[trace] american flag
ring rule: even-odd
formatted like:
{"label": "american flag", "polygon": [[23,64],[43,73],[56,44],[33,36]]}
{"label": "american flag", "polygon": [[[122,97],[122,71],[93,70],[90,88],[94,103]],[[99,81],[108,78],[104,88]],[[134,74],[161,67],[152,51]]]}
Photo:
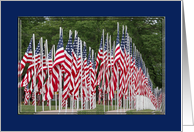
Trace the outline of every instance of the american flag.
{"label": "american flag", "polygon": [[25,100],[24,105],[27,105],[28,104],[29,96],[29,92],[30,94],[29,90],[28,85],[27,85],[24,90],[25,92]]}
{"label": "american flag", "polygon": [[[112,82],[113,82],[113,77],[114,77],[112,73],[110,74],[112,74],[111,77],[109,84],[110,91],[109,96],[109,100],[111,100],[111,102],[114,97],[114,86]],[[113,47],[112,47],[110,59],[110,66],[112,72],[113,70],[112,71],[113,68]]]}
{"label": "american flag", "polygon": [[[102,78],[102,81],[104,79],[102,75],[103,75],[103,71],[106,70],[107,58],[108,60],[107,55],[107,40],[106,38],[105,42],[103,54],[103,59],[101,63],[99,72],[97,80],[97,84],[98,86]],[[103,82],[104,84],[104,81]]]}
{"label": "american flag", "polygon": [[72,35],[70,35],[70,37],[66,46],[65,53],[65,66],[64,64],[65,69],[64,69],[66,73],[65,72],[64,81],[63,92],[62,97],[66,99],[65,100],[68,98],[69,98],[70,90],[73,90],[72,85],[70,83],[71,77],[71,73],[72,67],[71,69],[72,63]]}
{"label": "american flag", "polygon": [[113,83],[114,81],[114,87],[115,89],[113,90],[118,90],[116,89],[117,87],[118,82],[117,78],[119,75],[119,66],[118,68],[120,59],[121,53],[120,43],[119,45],[120,42],[119,37],[119,25],[117,22],[117,37],[116,44],[115,53],[114,64],[113,68],[114,66],[113,73],[113,77],[114,75],[113,81],[114,79]]}
{"label": "american flag", "polygon": [[95,74],[95,67],[94,54],[93,54],[92,58],[92,62],[91,63],[92,67],[90,71],[91,71],[91,82],[92,92],[94,92],[95,88],[95,79],[96,81]]}
{"label": "american flag", "polygon": [[81,49],[80,45],[81,46],[80,40],[79,42],[75,42],[78,43],[77,46],[79,48],[75,49],[77,50],[77,64],[76,71],[77,73],[75,77],[75,87],[74,94],[74,98],[77,100],[79,92],[79,88],[81,84],[81,54],[80,47]]}
{"label": "american flag", "polygon": [[141,61],[140,53],[138,53],[138,85],[137,85],[139,92],[138,94],[141,95],[143,95],[143,92],[141,84],[143,84],[141,82],[142,80],[141,76],[142,77]]}
{"label": "american flag", "polygon": [[21,76],[22,74],[26,63],[32,63],[32,37],[29,44],[29,45],[22,59],[20,65],[21,63],[20,67],[18,66],[19,69],[18,70],[19,73],[18,76]]}
{"label": "american flag", "polygon": [[32,104],[34,107],[35,103],[35,92],[32,92]]}
{"label": "american flag", "polygon": [[47,100],[47,106],[49,106],[49,104],[50,100]]}
{"label": "american flag", "polygon": [[98,89],[99,93],[98,96],[99,94],[98,99],[98,104],[102,103],[101,102],[102,94],[102,88],[100,88],[100,85]]}
{"label": "american flag", "polygon": [[101,36],[100,47],[99,48],[97,57],[96,62],[96,68],[95,68],[97,72],[99,62],[103,60],[103,49],[102,45],[103,35]]}
{"label": "american flag", "polygon": [[90,96],[89,90],[90,92],[92,90],[91,85],[91,73],[90,72],[92,67],[91,58],[91,51],[90,49],[88,56],[86,70],[85,68],[86,75],[85,73],[86,77],[86,83],[87,89],[86,89],[88,94],[87,95],[88,99],[87,100],[91,99],[89,98]]}
{"label": "american flag", "polygon": [[47,65],[49,69],[49,78],[48,76],[47,80],[44,85],[45,91],[46,91],[45,96],[45,100],[48,100],[53,99],[54,91],[53,87],[51,87],[51,83],[52,77],[51,79],[52,75],[51,77],[52,71],[52,52],[53,48],[52,47],[48,55],[47,61]]}
{"label": "american flag", "polygon": [[37,78],[39,81],[38,86],[37,86],[40,91],[41,88],[42,90],[41,91],[43,92],[44,91],[45,94],[45,89],[42,89],[42,88],[42,84],[43,84],[46,77],[46,73],[48,69],[46,64],[46,60],[45,49],[43,45],[42,48],[43,46],[42,52],[40,56],[41,59],[39,60],[41,60],[39,68],[37,74]]}
{"label": "american flag", "polygon": [[124,27],[123,25],[122,38],[121,44],[121,48],[120,61],[119,59],[120,65],[119,64],[120,68],[120,71],[121,69],[120,76],[120,84],[119,89],[120,87],[119,94],[120,100],[122,98],[124,90],[123,92],[125,84],[125,68],[126,70],[125,63],[125,49],[124,34]]}
{"label": "american flag", "polygon": [[109,41],[111,40],[108,41],[107,39],[107,61],[105,67],[106,67],[105,74],[106,81],[107,93],[111,92],[110,91],[109,87],[110,89],[110,87],[107,86],[109,85],[108,82],[109,84],[110,71],[111,66],[110,61],[110,46]]}
{"label": "american flag", "polygon": [[[34,72],[34,62],[33,60],[28,68],[26,73],[21,83],[21,87],[24,87],[28,85],[31,79]],[[35,51],[35,66],[37,71],[38,63],[40,61],[39,57],[40,59],[40,43],[38,43],[38,45]],[[33,78],[32,80],[32,85],[33,83]],[[30,89],[32,92],[32,87]]]}
{"label": "american flag", "polygon": [[124,86],[125,87],[124,92],[125,98],[127,98],[128,93],[127,93],[129,81],[129,73],[130,75],[129,68],[129,37],[127,32],[127,28],[126,27],[125,41],[125,75],[124,73],[125,76],[124,83],[125,81]]}
{"label": "american flag", "polygon": [[49,69],[49,74],[52,74],[52,62],[53,64],[52,59],[52,52],[53,48],[51,48],[50,52],[49,52],[47,61],[47,65]]}
{"label": "american flag", "polygon": [[[137,51],[135,51],[135,53],[136,55],[135,55],[135,65],[134,65],[135,67],[134,67],[134,76],[133,76],[134,78],[133,79],[134,79],[134,93],[135,95],[138,95],[138,93],[139,91],[138,91],[138,82],[139,80],[138,80],[138,52]],[[136,50],[136,49],[135,49]]]}
{"label": "american flag", "polygon": [[86,83],[86,77],[87,63],[86,50],[86,45],[84,42],[83,53],[82,51],[83,55],[83,59],[82,70],[82,92],[84,99],[86,96],[86,92],[87,94],[86,88],[87,84]]}
{"label": "american flag", "polygon": [[[76,55],[74,51],[74,49],[73,47],[71,53],[72,51],[72,63],[71,68],[70,83],[69,82],[70,94],[73,95],[74,95],[75,89],[75,78],[77,73],[76,69],[77,65],[77,59]],[[70,38],[70,44],[72,47],[72,35]]]}
{"label": "american flag", "polygon": [[54,88],[54,92],[58,91],[59,80],[60,76],[59,78],[59,72],[61,72],[61,67],[62,69],[66,67],[64,67],[65,60],[66,62],[65,57],[63,43],[63,39],[62,32],[61,32],[57,47],[57,48],[54,61],[53,63],[52,74],[52,84],[51,86],[53,90]]}

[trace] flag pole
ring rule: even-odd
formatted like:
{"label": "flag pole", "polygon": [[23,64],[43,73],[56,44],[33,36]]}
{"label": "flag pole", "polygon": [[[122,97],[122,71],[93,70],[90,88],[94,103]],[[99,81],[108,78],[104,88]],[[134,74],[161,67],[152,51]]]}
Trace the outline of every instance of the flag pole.
{"label": "flag pole", "polygon": [[[123,79],[124,77],[123,81],[124,79],[124,83],[123,87],[124,85],[122,92],[123,90],[123,103],[122,101],[123,104],[123,108],[125,112],[125,102],[126,104],[125,100],[126,102],[125,97],[125,92],[124,94],[125,90],[125,71],[123,74]],[[124,60],[126,60],[125,51],[126,50],[126,46],[124,44]],[[124,31],[124,24],[123,26],[123,33]],[[124,41],[125,41],[125,35],[124,37]],[[126,67],[127,66],[123,67],[126,68]],[[124,42],[124,43],[125,43],[126,42]],[[125,65],[126,65],[126,64],[125,63]],[[126,70],[126,69],[125,68],[125,70]]]}
{"label": "flag pole", "polygon": [[[95,103],[95,109],[96,107],[96,92],[95,93],[95,97],[94,95]],[[96,52],[95,55],[95,59],[97,59],[96,56]],[[96,73],[94,77],[96,78]],[[96,65],[95,61],[94,62]],[[96,88],[94,89],[96,90]]]}
{"label": "flag pole", "polygon": [[[112,49],[111,48],[111,34],[110,37],[110,74],[111,76],[110,81],[112,89],[113,89],[113,83],[112,76],[113,76],[112,73],[112,66],[111,53]],[[112,105],[112,111],[113,109],[113,98],[111,99]],[[113,90],[113,91],[114,91],[115,90]]]}
{"label": "flag pole", "polygon": [[41,68],[42,76],[42,111],[44,111],[44,106],[43,95],[44,97],[43,90],[43,38],[41,37],[40,41],[40,45],[41,49],[40,47],[41,51],[41,64],[42,70]]}
{"label": "flag pole", "polygon": [[[53,49],[52,49],[53,51],[52,51],[52,63],[53,63],[53,60],[55,59],[55,45],[53,45]],[[55,95],[55,110],[57,110],[57,92],[54,92]],[[51,78],[52,78],[52,74],[51,74]],[[51,80],[51,83],[52,83],[52,80]],[[54,65],[52,64],[52,65]],[[53,56],[54,56],[54,57]]]}
{"label": "flag pole", "polygon": [[[79,89],[81,88],[78,88],[78,92],[77,105],[77,111],[79,108]],[[80,46],[79,43],[80,39],[79,41],[79,37],[78,36],[77,41],[78,45],[76,46],[78,47],[77,50],[77,55],[78,55],[78,51],[80,47],[79,46]],[[78,58],[79,56],[76,57]],[[78,33],[77,31],[76,33]],[[75,31],[76,31],[76,30],[75,29]],[[79,80],[79,77],[78,78]],[[79,81],[78,80],[78,82],[79,82]]]}
{"label": "flag pole", "polygon": [[[113,61],[115,57],[115,40],[113,43]],[[115,111],[116,109],[116,101],[117,103],[116,98],[116,94],[114,90],[114,92],[115,102],[114,100],[115,104]],[[113,65],[113,70],[114,68],[114,63]],[[113,81],[113,80],[112,79],[112,81]]]}
{"label": "flag pole", "polygon": [[[71,98],[70,96],[71,100],[70,98],[71,103],[72,115],[73,113],[74,101],[74,93],[73,91]],[[70,38],[72,34],[71,30],[69,30],[69,38]],[[72,51],[71,50],[71,52],[72,52]]]}
{"label": "flag pole", "polygon": [[[87,95],[88,97],[87,91],[88,93],[87,89],[86,76],[86,72],[84,72],[85,76],[85,85],[86,97],[85,104],[85,108],[88,109],[88,103],[87,102],[88,98]],[[86,42],[84,40],[84,46],[86,46]]]}
{"label": "flag pole", "polygon": [[82,41],[80,39],[80,45],[81,59],[81,90],[80,88],[81,92],[81,110],[83,110],[83,96],[82,93],[83,95],[82,90],[82,66],[83,62],[82,57],[83,59],[82,50]]}
{"label": "flag pole", "polygon": [[[131,59],[130,50],[133,51],[130,49],[130,47],[131,49],[130,44],[132,41],[132,39],[130,37],[129,46],[129,73],[132,74],[131,71]],[[131,98],[130,91],[131,87],[130,82],[131,84],[131,79],[129,79],[129,110],[131,107],[130,108],[131,104]],[[132,91],[132,90],[131,89],[131,91]]]}
{"label": "flag pole", "polygon": [[[90,94],[91,94],[90,98],[93,98],[92,92],[91,89],[93,89],[91,85],[91,78],[90,78],[90,88],[91,88],[90,90]],[[94,60],[93,54],[94,55],[94,50],[92,49],[92,56],[91,57]],[[92,100],[93,101],[93,105],[94,105],[94,100]],[[90,103],[92,105],[92,102],[90,101]],[[90,106],[90,110],[92,106]],[[92,70],[93,70],[93,67],[92,67]],[[91,64],[94,65],[94,64]],[[91,76],[91,74],[90,75]],[[91,72],[90,72],[91,73]],[[90,99],[91,100],[91,99]]]}
{"label": "flag pole", "polygon": [[[119,104],[119,70],[117,70],[117,82],[118,80],[117,85],[117,112],[118,114]],[[117,22],[117,33],[119,30],[119,22]]]}
{"label": "flag pole", "polygon": [[[46,56],[46,62],[48,74],[48,85],[49,83],[48,88],[50,87],[49,77],[50,78],[49,72],[49,68],[48,57],[48,42],[46,38],[46,46],[45,50]],[[49,110],[51,110],[51,98],[49,101]]]}
{"label": "flag pole", "polygon": [[[59,69],[59,114],[61,110],[61,89],[60,91],[61,87],[61,69]],[[59,29],[59,39],[60,37],[60,36],[62,32],[61,30],[62,30],[61,26]]]}
{"label": "flag pole", "polygon": [[[128,57],[128,55],[129,54],[128,51],[129,49],[128,49],[128,34],[127,34],[127,26],[124,27],[126,28],[125,32],[126,31],[126,33],[125,36],[127,36],[127,38],[125,37],[125,39],[127,39],[127,40],[124,41],[127,42],[127,43],[125,44],[127,49],[126,49],[126,54],[127,56],[126,56],[126,63],[128,65],[128,58],[127,57]],[[127,84],[127,87],[126,88],[127,88],[127,99],[126,99],[126,102],[125,105],[126,105],[126,109],[128,109],[128,98],[129,96],[128,96],[128,84]],[[127,73],[129,72],[128,69],[126,69],[127,70]],[[129,80],[129,78],[124,79],[127,80],[128,79]],[[126,81],[126,83],[128,83],[129,81]],[[126,74],[126,77],[127,77],[127,74]],[[127,68],[127,67],[126,67]]]}
{"label": "flag pole", "polygon": [[[103,99],[104,111],[105,113],[105,104],[104,100],[105,96],[105,87],[104,85],[103,96],[104,94]],[[103,59],[104,57],[104,45],[105,47],[104,42],[104,28],[103,31]],[[103,68],[103,76],[104,76],[104,73],[105,73]],[[104,83],[104,77],[103,78],[102,82],[103,81]],[[104,63],[104,65],[105,65],[105,64]],[[105,69],[105,66],[104,67]]]}
{"label": "flag pole", "polygon": [[35,113],[36,111],[36,86],[35,88],[36,80],[36,74],[35,61],[35,34],[33,34],[33,42],[34,56],[34,85],[33,83],[34,87],[34,91],[35,97],[34,95],[35,101]]}
{"label": "flag pole", "polygon": [[[108,45],[112,43],[110,41],[111,41],[109,37],[109,42],[109,44],[107,39],[107,46],[109,47],[108,50],[107,54],[108,52],[107,56],[108,60],[107,63],[108,61],[107,66],[108,66],[110,62],[110,45]],[[107,99],[108,103],[108,112],[109,110],[109,97],[110,91],[109,82],[109,78],[107,78],[108,80],[108,91],[107,89],[108,97]],[[111,38],[111,35],[110,36]],[[108,70],[108,69],[107,68],[107,70]]]}
{"label": "flag pole", "polygon": [[[91,78],[90,79],[89,92],[89,100],[90,98],[89,105],[90,103],[89,109],[91,109]],[[91,75],[90,68],[89,71],[89,77],[91,77]],[[89,47],[89,54],[91,50],[91,47]],[[90,60],[91,58],[90,57],[92,56],[89,56]],[[89,61],[89,63],[90,63],[90,62]],[[90,64],[89,65],[90,67]]]}

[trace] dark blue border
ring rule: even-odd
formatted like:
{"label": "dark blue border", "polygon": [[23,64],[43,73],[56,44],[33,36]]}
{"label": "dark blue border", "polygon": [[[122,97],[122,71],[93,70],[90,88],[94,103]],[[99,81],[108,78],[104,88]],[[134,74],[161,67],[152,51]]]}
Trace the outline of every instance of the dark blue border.
{"label": "dark blue border", "polygon": [[[168,1],[156,2],[139,2],[73,2],[52,2],[1,2],[1,57],[1,100],[1,131],[15,131],[13,130],[21,131],[25,131],[29,130],[34,131],[65,131],[95,130],[114,131],[168,131],[181,131],[181,2],[176,1],[166,2]],[[18,109],[17,100],[17,27],[18,16],[165,16],[166,18],[166,116],[157,115],[137,116],[133,115],[123,116],[114,116],[110,115],[104,116],[100,115],[98,116],[92,115],[60,116],[50,116],[20,115],[16,114]]]}

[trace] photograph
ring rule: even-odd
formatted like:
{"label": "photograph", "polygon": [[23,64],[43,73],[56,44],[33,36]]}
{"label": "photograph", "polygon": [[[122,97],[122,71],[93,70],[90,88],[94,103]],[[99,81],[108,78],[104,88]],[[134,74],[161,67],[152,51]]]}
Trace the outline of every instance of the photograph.
{"label": "photograph", "polygon": [[165,68],[165,16],[113,16],[99,17],[91,16],[87,17],[77,16],[25,16],[18,16],[18,92],[16,93],[18,97],[18,114],[21,115],[160,115],[162,116],[166,114],[166,107]]}

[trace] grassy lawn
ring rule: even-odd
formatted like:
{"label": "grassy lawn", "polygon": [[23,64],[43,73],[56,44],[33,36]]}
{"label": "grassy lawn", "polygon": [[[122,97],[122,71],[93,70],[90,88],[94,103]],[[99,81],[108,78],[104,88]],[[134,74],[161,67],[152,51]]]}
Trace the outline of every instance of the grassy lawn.
{"label": "grassy lawn", "polygon": [[149,110],[151,109],[147,109],[143,110],[138,110],[140,111],[132,110],[126,111],[126,114],[129,115],[163,115],[163,113],[159,111]]}
{"label": "grassy lawn", "polygon": [[[35,108],[35,106],[29,105],[23,105],[21,106],[20,107],[20,111],[21,113],[19,114],[34,114]],[[36,111],[38,112],[42,111],[42,106],[36,106]],[[49,110],[49,106],[44,106],[44,111],[48,111]],[[51,110],[55,110],[55,106],[53,104],[51,107]],[[63,109],[65,109],[64,107]],[[58,107],[57,108],[58,110]]]}
{"label": "grassy lawn", "polygon": [[[79,110],[78,113],[80,115],[90,114],[91,115],[104,115],[104,105],[101,104],[101,105],[96,104],[96,108],[91,110]],[[163,113],[159,111],[155,111],[148,109],[144,110],[140,110],[138,111],[134,110],[130,110],[125,113],[128,115],[163,115]],[[20,108],[20,112],[19,114],[29,115],[33,115],[34,113],[34,111],[35,107],[31,105],[23,105],[19,106]],[[36,111],[38,112],[42,111],[42,106],[36,106]],[[51,110],[55,110],[55,104],[53,100],[51,107]],[[112,106],[109,105],[109,111],[113,110],[116,110],[117,108],[116,106],[116,109],[115,109],[115,105],[113,105],[113,109],[112,110]],[[48,111],[49,110],[49,106],[48,105],[47,107],[45,102],[44,111]],[[105,105],[105,112],[107,112],[108,110],[108,105]],[[81,101],[79,104],[79,108],[81,109]],[[57,108],[58,110],[58,105]],[[63,109],[65,109],[64,107]],[[69,107],[68,108],[69,110]]]}
{"label": "grassy lawn", "polygon": [[[82,110],[78,111],[78,114],[92,114],[103,115],[104,113],[104,105],[100,105],[96,104],[96,108],[91,110],[84,110],[80,111]],[[116,110],[115,109],[115,104],[114,106],[113,104],[113,109],[112,108],[112,106],[109,105],[109,112],[111,110]],[[105,105],[105,112],[108,111],[108,105]]]}
{"label": "grassy lawn", "polygon": [[[19,114],[23,114],[27,115],[25,114],[31,115],[35,113],[35,106],[30,105],[32,104],[28,105],[23,105],[23,102],[21,106],[17,106],[20,107],[19,109],[18,107],[18,113],[19,111],[20,108],[20,112]],[[36,104],[36,111],[38,112],[42,111],[42,104],[41,102],[41,106],[37,106]],[[55,107],[55,101],[52,101],[51,104],[51,110],[56,110]],[[47,102],[46,104],[46,100],[45,102],[44,105],[45,103],[44,107],[44,111],[49,111],[49,106],[46,106]],[[57,104],[57,111],[59,107],[58,106],[58,101]],[[61,108],[64,109],[65,109],[65,107]],[[69,110],[69,107],[68,108]]]}

